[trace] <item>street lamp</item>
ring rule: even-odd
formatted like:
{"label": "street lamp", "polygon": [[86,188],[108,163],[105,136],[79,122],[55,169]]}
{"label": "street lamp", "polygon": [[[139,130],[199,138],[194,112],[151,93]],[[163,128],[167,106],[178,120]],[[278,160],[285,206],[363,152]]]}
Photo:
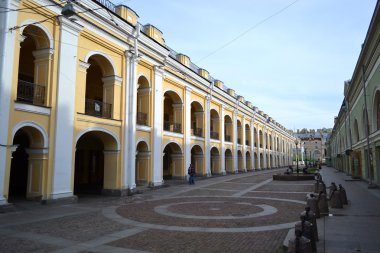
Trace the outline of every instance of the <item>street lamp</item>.
{"label": "street lamp", "polygon": [[297,171],[297,175],[299,173],[298,162],[298,143],[299,143],[297,139],[294,141],[294,142],[296,146],[296,161]]}

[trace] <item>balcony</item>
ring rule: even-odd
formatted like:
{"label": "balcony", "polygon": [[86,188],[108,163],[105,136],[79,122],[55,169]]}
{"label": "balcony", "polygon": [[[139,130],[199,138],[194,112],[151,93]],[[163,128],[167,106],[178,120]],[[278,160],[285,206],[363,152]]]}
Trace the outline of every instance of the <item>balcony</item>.
{"label": "balcony", "polygon": [[100,101],[90,99],[86,99],[85,102],[85,114],[87,115],[96,116],[94,117],[108,118],[108,119],[112,118],[112,104],[105,103]]}
{"label": "balcony", "polygon": [[231,142],[231,136],[229,135],[225,135],[225,141],[230,142]]}
{"label": "balcony", "polygon": [[44,105],[45,103],[45,86],[40,85],[21,80],[18,81],[17,94],[17,101],[20,102],[37,105]]}
{"label": "balcony", "polygon": [[147,113],[139,112],[137,112],[137,116],[136,123],[139,125],[148,126],[147,121]]}
{"label": "balcony", "polygon": [[164,121],[164,130],[167,131],[178,133],[182,133],[182,127],[181,123],[173,123],[168,121]]}
{"label": "balcony", "polygon": [[210,134],[210,138],[213,139],[219,140],[219,134],[220,133],[211,131]]}
{"label": "balcony", "polygon": [[192,135],[200,137],[202,137],[202,128],[193,128],[195,129],[191,129]]}

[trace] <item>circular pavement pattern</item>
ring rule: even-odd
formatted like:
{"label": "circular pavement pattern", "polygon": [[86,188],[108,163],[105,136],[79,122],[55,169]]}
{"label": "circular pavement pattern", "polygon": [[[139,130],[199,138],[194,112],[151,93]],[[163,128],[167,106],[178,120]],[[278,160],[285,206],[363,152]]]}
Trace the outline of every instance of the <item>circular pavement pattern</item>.
{"label": "circular pavement pattern", "polygon": [[214,232],[252,232],[273,230],[291,228],[295,223],[305,205],[304,201],[284,199],[260,197],[175,197],[134,203],[119,207],[110,207],[103,210],[104,215],[109,218],[121,223],[151,229],[159,229],[173,231]]}

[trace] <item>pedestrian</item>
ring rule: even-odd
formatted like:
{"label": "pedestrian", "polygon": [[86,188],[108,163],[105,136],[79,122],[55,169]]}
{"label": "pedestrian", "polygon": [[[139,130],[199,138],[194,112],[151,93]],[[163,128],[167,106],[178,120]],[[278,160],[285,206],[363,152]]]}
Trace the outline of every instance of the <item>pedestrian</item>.
{"label": "pedestrian", "polygon": [[195,170],[193,166],[192,165],[191,163],[188,169],[189,181],[189,183],[190,185],[195,183],[194,180],[195,174]]}

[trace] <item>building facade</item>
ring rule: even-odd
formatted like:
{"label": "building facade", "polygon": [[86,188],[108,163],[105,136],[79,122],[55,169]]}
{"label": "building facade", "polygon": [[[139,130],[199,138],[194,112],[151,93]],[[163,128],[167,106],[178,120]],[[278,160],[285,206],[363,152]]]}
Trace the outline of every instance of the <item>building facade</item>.
{"label": "building facade", "polygon": [[[46,0],[1,0],[0,5],[4,10],[0,15],[0,60],[0,203],[4,204],[19,196],[47,200],[69,198],[81,193],[123,194],[134,190],[137,185],[159,186],[171,178],[185,178],[188,165],[193,164],[199,176],[243,172],[283,166],[291,164],[294,138],[288,130],[223,84],[221,80],[215,80],[207,71],[193,64],[188,56],[176,52],[166,45],[161,31],[152,25],[141,25],[135,12],[124,5],[117,6],[106,0],[83,0],[64,4],[60,1]],[[70,16],[72,7],[76,14]]]}
{"label": "building facade", "polygon": [[338,115],[335,119],[333,131],[328,143],[328,159],[332,166],[353,176],[367,180],[376,184],[380,184],[380,66],[380,46],[379,42],[380,38],[380,17],[379,2],[377,2],[375,9],[364,43],[351,79],[344,83],[344,99]]}
{"label": "building facade", "polygon": [[315,132],[313,133],[303,133],[295,134],[300,140],[300,142],[302,146],[302,159],[303,161],[312,162],[318,162],[325,163],[326,161],[326,157],[327,151],[326,146],[326,142],[328,135],[329,134],[323,133]]}

